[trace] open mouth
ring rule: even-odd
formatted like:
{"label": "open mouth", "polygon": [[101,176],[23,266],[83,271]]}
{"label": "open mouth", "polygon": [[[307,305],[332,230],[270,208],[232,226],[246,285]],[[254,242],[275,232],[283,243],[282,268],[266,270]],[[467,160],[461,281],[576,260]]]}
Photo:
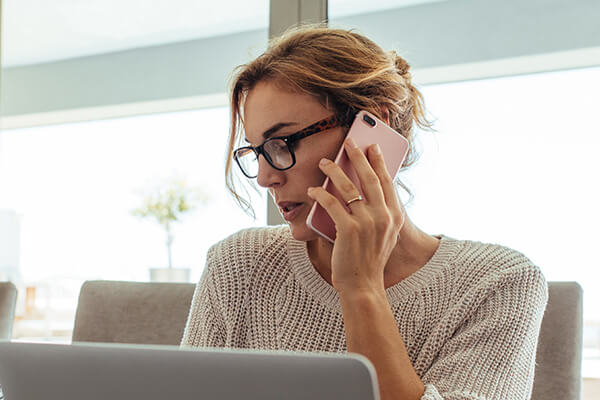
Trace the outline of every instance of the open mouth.
{"label": "open mouth", "polygon": [[281,207],[282,211],[287,212],[289,212],[301,205],[303,203],[294,203],[292,204],[288,204],[285,206]]}
{"label": "open mouth", "polygon": [[286,202],[284,203],[280,203],[279,206],[282,216],[285,220],[289,222],[296,218],[301,212],[303,203]]}

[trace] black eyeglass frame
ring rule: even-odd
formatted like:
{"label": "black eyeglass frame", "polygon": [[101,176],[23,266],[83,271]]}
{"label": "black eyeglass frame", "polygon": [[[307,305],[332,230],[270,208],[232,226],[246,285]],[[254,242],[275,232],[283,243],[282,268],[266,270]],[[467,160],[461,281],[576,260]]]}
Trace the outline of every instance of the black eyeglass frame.
{"label": "black eyeglass frame", "polygon": [[[296,162],[295,154],[293,150],[293,145],[300,140],[309,136],[341,126],[342,122],[335,114],[314,123],[307,127],[290,135],[274,137],[266,139],[263,143],[257,146],[246,146],[233,150],[233,157],[241,171],[247,178],[252,179],[257,177],[257,175],[251,176],[246,173],[239,160],[238,153],[242,152],[253,151],[258,159],[259,155],[262,155],[272,168],[281,171],[288,170],[294,166]],[[265,144],[274,140],[281,140],[285,143],[292,158],[292,162],[290,166],[283,168],[275,166],[270,156],[264,149]]]}

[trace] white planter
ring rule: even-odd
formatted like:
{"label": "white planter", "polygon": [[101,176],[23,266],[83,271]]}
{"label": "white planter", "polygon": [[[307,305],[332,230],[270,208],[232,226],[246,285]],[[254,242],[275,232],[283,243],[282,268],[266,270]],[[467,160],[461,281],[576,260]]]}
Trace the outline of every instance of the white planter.
{"label": "white planter", "polygon": [[190,282],[190,268],[149,268],[150,276],[150,281],[155,282]]}

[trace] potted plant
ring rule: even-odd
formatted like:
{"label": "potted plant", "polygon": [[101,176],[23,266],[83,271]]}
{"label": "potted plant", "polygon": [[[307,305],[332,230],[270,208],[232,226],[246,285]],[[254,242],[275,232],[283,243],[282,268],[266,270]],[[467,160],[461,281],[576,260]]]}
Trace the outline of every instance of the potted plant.
{"label": "potted plant", "polygon": [[166,242],[168,258],[168,267],[164,268],[150,268],[150,281],[185,282],[189,282],[190,268],[173,268],[171,247],[174,239],[174,235],[172,229],[174,223],[181,221],[184,215],[194,210],[197,206],[206,202],[207,198],[198,188],[192,188],[187,185],[184,179],[172,178],[144,195],[142,206],[131,211],[132,215],[142,218],[149,218],[154,220],[160,224],[164,230],[166,235]]}

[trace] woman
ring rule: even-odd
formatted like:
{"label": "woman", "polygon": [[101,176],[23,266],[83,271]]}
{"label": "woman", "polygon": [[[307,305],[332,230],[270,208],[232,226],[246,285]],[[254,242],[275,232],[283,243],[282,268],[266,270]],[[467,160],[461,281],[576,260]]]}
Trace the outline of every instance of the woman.
{"label": "woman", "polygon": [[[504,247],[425,234],[415,226],[405,213],[377,146],[369,147],[366,156],[344,137],[357,110],[370,111],[413,143],[413,125],[427,126],[421,95],[411,83],[408,64],[394,53],[386,53],[370,40],[354,32],[317,27],[296,29],[272,42],[264,54],[240,69],[234,79],[231,101],[232,125],[226,169],[228,186],[243,205],[233,186],[233,167],[237,164],[248,178],[256,178],[259,185],[268,189],[288,225],[243,230],[214,245],[208,252],[206,268],[196,290],[182,344],[196,346],[361,353],[375,365],[382,399],[528,399],[532,387],[537,337],[547,297],[546,283],[539,269],[520,253]],[[307,227],[306,218],[314,200],[320,203],[334,220],[338,234],[333,245]],[[358,190],[332,161],[342,144],[357,171],[365,197],[357,200]],[[349,210],[320,187],[327,175],[342,193]],[[416,158],[411,150],[405,168]]]}

